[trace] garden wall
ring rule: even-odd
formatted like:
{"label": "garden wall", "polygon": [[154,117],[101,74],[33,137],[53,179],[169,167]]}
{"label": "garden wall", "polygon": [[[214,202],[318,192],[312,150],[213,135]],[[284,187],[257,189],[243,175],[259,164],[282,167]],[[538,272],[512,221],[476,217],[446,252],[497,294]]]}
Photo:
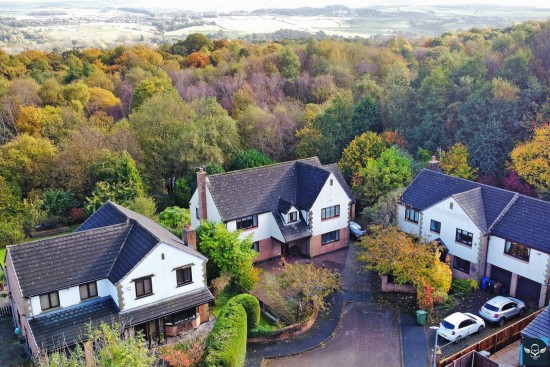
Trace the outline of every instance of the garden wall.
{"label": "garden wall", "polygon": [[273,335],[266,337],[249,338],[246,343],[259,343],[263,342],[272,341],[285,340],[297,335],[301,334],[307,331],[315,324],[318,314],[318,310],[314,310],[313,314],[312,314],[308,320],[298,323],[276,330]]}

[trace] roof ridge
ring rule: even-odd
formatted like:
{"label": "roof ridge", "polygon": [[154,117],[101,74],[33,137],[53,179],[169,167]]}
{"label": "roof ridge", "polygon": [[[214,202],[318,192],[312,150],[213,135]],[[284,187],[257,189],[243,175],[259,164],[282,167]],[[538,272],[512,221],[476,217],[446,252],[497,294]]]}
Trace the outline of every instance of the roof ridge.
{"label": "roof ridge", "polygon": [[8,245],[7,244],[6,249],[11,248],[17,248],[22,246],[33,245],[43,242],[64,238],[71,236],[76,236],[78,237],[85,234],[89,234],[91,232],[95,231],[99,232],[116,227],[128,226],[128,223],[120,223],[116,224],[108,225],[100,227],[92,228],[80,231],[75,231],[57,236],[42,239],[38,239],[18,244]]}
{"label": "roof ridge", "polygon": [[267,168],[291,163],[292,164],[298,163],[298,162],[302,163],[306,163],[308,161],[317,159],[318,161],[318,156],[313,156],[315,157],[303,158],[304,159],[291,160],[283,162],[278,162],[266,165],[255,167],[246,168],[227,172],[219,173],[211,175],[207,175],[210,177],[214,177],[243,172]]}
{"label": "roof ridge", "polygon": [[468,210],[460,203],[461,199],[460,200],[456,197],[459,196],[466,196],[464,195],[474,191],[479,192],[479,194],[481,198],[481,202],[483,218],[482,218],[484,223],[483,223],[485,228],[480,228],[484,233],[488,233],[487,221],[487,217],[486,213],[485,204],[483,200],[483,194],[481,188],[482,187],[475,187],[473,189],[461,192],[456,193],[451,195],[452,199],[453,197],[472,221],[477,226],[479,227],[476,220],[473,218],[469,210]]}
{"label": "roof ridge", "polygon": [[510,209],[520,196],[524,196],[523,195],[516,193],[514,196],[501,212],[494,221],[488,228],[488,232],[491,232],[493,228],[502,218]]}

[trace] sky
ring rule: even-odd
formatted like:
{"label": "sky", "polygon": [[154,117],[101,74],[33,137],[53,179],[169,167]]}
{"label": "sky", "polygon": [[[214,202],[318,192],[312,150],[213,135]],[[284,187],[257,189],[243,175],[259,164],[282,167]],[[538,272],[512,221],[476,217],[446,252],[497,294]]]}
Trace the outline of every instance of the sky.
{"label": "sky", "polygon": [[[221,12],[235,10],[252,10],[262,8],[282,8],[313,7],[322,7],[328,5],[340,4],[353,8],[367,7],[374,5],[384,5],[388,6],[399,5],[425,5],[470,4],[498,5],[520,7],[550,7],[550,3],[545,0],[483,0],[454,0],[450,1],[446,0],[249,0],[245,1],[239,0],[204,0],[200,1],[178,0],[113,0],[108,2],[113,6],[131,6],[147,8],[178,9],[182,9],[196,11],[216,11]],[[52,0],[18,0],[18,2],[25,3],[29,5],[36,4],[52,3]],[[55,3],[71,3],[80,4],[94,2],[89,0],[71,0],[59,1]]]}

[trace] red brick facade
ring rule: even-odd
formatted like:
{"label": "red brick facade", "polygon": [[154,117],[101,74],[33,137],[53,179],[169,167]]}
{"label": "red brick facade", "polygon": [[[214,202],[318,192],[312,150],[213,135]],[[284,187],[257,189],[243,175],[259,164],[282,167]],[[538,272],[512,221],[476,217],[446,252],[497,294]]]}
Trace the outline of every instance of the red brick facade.
{"label": "red brick facade", "polygon": [[315,257],[326,253],[345,248],[349,245],[349,228],[340,228],[340,240],[323,245],[321,243],[322,235],[313,236],[310,240],[310,252],[309,257]]}
{"label": "red brick facade", "polygon": [[276,257],[281,255],[281,243],[271,238],[269,238],[259,241],[259,247],[260,253],[254,260],[254,262],[257,262],[265,260]]}

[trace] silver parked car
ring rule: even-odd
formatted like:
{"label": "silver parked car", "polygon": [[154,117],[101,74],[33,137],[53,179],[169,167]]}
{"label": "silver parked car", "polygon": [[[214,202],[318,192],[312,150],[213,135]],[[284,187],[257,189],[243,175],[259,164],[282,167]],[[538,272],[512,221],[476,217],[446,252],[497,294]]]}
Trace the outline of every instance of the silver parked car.
{"label": "silver parked car", "polygon": [[522,318],[526,312],[526,307],[523,301],[512,297],[496,296],[485,303],[479,310],[479,315],[490,322],[499,324],[499,326],[503,326],[506,320],[518,315]]}

